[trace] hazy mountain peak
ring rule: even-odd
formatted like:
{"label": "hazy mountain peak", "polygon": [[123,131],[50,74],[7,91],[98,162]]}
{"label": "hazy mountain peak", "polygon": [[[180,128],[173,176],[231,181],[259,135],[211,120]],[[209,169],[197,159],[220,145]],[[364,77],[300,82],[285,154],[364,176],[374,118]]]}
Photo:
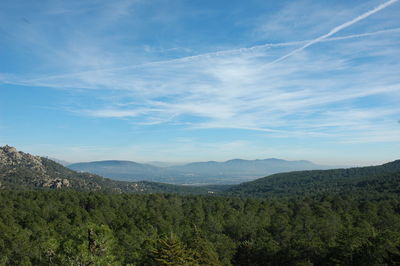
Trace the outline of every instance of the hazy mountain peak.
{"label": "hazy mountain peak", "polygon": [[89,164],[87,163],[94,164],[107,166],[110,165],[137,165],[141,164],[133,161],[123,160],[100,160],[102,161],[85,162],[79,163],[75,163],[78,164]]}
{"label": "hazy mountain peak", "polygon": [[246,161],[248,160],[241,159],[235,158],[237,159],[232,159],[225,162],[225,163],[240,162]]}

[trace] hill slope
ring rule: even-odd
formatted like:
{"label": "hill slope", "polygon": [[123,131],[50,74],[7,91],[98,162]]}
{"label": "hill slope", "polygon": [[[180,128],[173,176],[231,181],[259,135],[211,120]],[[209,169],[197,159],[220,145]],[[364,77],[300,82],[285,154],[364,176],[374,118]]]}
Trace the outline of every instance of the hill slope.
{"label": "hill slope", "polygon": [[235,159],[222,162],[211,161],[207,162],[197,162],[183,165],[168,167],[182,173],[204,176],[231,177],[235,178],[240,177],[244,178],[259,177],[274,173],[301,170],[306,170],[323,169],[332,168],[327,166],[317,165],[309,161],[302,160],[298,161],[289,161],[280,159],[270,158],[271,159],[255,160],[251,160]]}
{"label": "hill slope", "polygon": [[236,184],[275,173],[299,170],[328,169],[332,167],[323,166],[314,164],[308,161],[289,161],[278,159],[250,160],[235,159],[224,162],[217,162],[213,161],[207,162],[196,162],[183,165],[167,167],[160,167],[128,161],[119,161],[115,160],[109,161],[102,161],[72,164],[67,167],[76,171],[89,172],[117,180],[132,181],[144,180],[177,184]]}
{"label": "hill slope", "polygon": [[382,192],[389,193],[400,193],[400,160],[377,166],[351,168],[347,169],[320,170],[306,171],[300,171],[276,174],[238,185],[230,188],[228,192],[234,195],[259,196],[282,196],[305,195],[313,195],[327,192],[342,193],[354,192],[368,194],[377,194]]}
{"label": "hill slope", "polygon": [[79,173],[69,169],[49,159],[17,151],[14,147],[6,146],[0,148],[0,189],[61,189],[85,191],[119,192],[136,193],[150,193],[157,192],[180,193],[207,193],[210,187],[189,187],[150,182],[127,182],[111,180],[94,174],[86,173]]}
{"label": "hill slope", "polygon": [[174,181],[173,177],[174,173],[162,168],[146,164],[143,164],[130,161],[109,160],[107,161],[101,161],[78,163],[68,165],[67,167],[73,170],[83,172],[87,172],[96,174],[110,178],[118,180],[131,181],[138,181],[142,180],[153,181],[161,181],[165,182],[170,181]]}

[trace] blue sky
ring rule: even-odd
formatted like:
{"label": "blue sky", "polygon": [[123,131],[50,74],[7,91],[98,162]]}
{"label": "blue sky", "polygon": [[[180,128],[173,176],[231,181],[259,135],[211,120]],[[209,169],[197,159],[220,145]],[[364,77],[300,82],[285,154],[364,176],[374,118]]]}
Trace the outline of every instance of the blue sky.
{"label": "blue sky", "polygon": [[0,145],[10,144],[24,151],[74,162],[109,159],[124,159],[142,162],[151,161],[186,162],[190,161],[269,158],[306,159],[326,164],[365,165],[400,159],[400,4],[397,0],[347,1],[302,1],[208,1],[158,0],[72,1],[47,0],[40,1],[2,0],[0,4]]}

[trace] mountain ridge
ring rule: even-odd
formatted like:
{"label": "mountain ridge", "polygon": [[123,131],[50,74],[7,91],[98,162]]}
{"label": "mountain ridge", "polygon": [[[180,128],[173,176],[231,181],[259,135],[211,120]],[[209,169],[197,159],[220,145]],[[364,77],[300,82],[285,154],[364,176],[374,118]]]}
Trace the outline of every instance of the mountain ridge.
{"label": "mountain ridge", "polygon": [[195,162],[179,165],[164,167],[158,167],[153,165],[121,160],[110,160],[89,162],[77,163],[66,166],[73,170],[83,172],[88,172],[101,175],[110,178],[118,180],[131,181],[144,180],[168,183],[179,184],[237,184],[242,182],[251,180],[275,173],[299,170],[328,169],[333,167],[321,165],[318,165],[306,160],[298,160],[292,161],[274,158],[248,160],[236,158],[222,162],[213,161]]}
{"label": "mountain ridge", "polygon": [[231,195],[272,196],[278,196],[311,195],[329,192],[336,192],[345,193],[371,190],[378,193],[384,190],[393,194],[400,193],[400,159],[380,165],[372,166],[347,168],[324,170],[298,171],[283,173],[278,173],[234,186],[227,190]]}
{"label": "mountain ridge", "polygon": [[0,147],[0,189],[53,189],[83,191],[94,191],[118,193],[160,193],[215,194],[223,196],[270,197],[285,197],[314,196],[327,193],[335,193],[353,195],[361,195],[366,198],[383,195],[387,197],[400,194],[400,159],[377,166],[360,167],[324,170],[295,171],[270,175],[262,178],[232,186],[184,186],[144,181],[133,182],[117,181],[88,173],[79,173],[65,167],[47,158],[33,155],[19,151],[10,146]]}
{"label": "mountain ridge", "polygon": [[13,147],[7,145],[0,148],[0,189],[53,189],[85,191],[95,191],[120,193],[124,192],[129,193],[192,193],[196,194],[201,193],[207,193],[208,187],[203,188],[179,186],[174,185],[144,181],[132,182],[116,181],[97,175],[89,173],[79,173],[65,167],[60,164],[45,157],[36,156],[20,151]]}

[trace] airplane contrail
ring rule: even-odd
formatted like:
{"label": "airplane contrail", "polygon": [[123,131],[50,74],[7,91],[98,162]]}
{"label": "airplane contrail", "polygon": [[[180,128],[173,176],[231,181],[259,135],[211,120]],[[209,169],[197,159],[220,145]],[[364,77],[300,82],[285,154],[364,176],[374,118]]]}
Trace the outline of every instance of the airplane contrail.
{"label": "airplane contrail", "polygon": [[336,37],[327,38],[323,40],[320,41],[322,42],[335,41],[339,40],[343,40],[355,38],[365,37],[369,36],[373,36],[379,34],[394,32],[399,32],[400,30],[400,28],[393,28],[391,29],[383,30],[372,32],[362,33],[358,34],[348,35]]}
{"label": "airplane contrail", "polygon": [[[124,66],[118,67],[101,69],[70,73],[56,75],[36,78],[23,81],[28,82],[60,78],[70,77],[99,72],[105,72],[123,70],[133,68],[142,67],[167,63],[179,62],[191,60],[198,58],[213,56],[218,56],[231,54],[241,52],[247,52],[249,51],[267,48],[291,46],[306,44],[313,40],[302,40],[300,41],[296,41],[277,43],[270,43],[248,47],[213,52],[201,54],[179,58],[167,60],[150,62],[141,64]],[[388,33],[395,32],[400,32],[400,28],[393,28],[391,29],[381,30],[379,31],[348,35],[338,37],[326,38],[319,41],[322,42],[337,41],[342,40],[365,37]]]}
{"label": "airplane contrail", "polygon": [[330,32],[310,41],[301,47],[296,49],[289,53],[271,62],[270,64],[273,64],[281,61],[303,50],[312,45],[322,41],[323,40],[348,27],[364,19],[376,13],[397,2],[399,0],[390,0],[365,13],[361,15],[332,29]]}
{"label": "airplane contrail", "polygon": [[201,54],[179,58],[167,60],[150,62],[141,64],[117,67],[113,68],[101,69],[93,70],[49,76],[36,78],[23,81],[22,83],[26,83],[34,81],[46,80],[50,79],[70,77],[93,73],[115,71],[148,66],[177,62],[183,62],[199,58],[214,56],[218,56],[232,53],[243,52],[264,48],[289,46],[305,44],[304,45],[281,57],[269,63],[270,64],[274,64],[283,60],[301,51],[314,44],[319,42],[332,41],[355,38],[391,32],[400,31],[400,28],[396,28],[367,33],[350,35],[340,37],[330,38],[329,37],[342,30],[360,21],[399,1],[397,0],[390,0],[363,14],[353,19],[334,28],[330,32],[315,39],[280,43],[274,43],[259,45],[251,47],[219,51]]}

